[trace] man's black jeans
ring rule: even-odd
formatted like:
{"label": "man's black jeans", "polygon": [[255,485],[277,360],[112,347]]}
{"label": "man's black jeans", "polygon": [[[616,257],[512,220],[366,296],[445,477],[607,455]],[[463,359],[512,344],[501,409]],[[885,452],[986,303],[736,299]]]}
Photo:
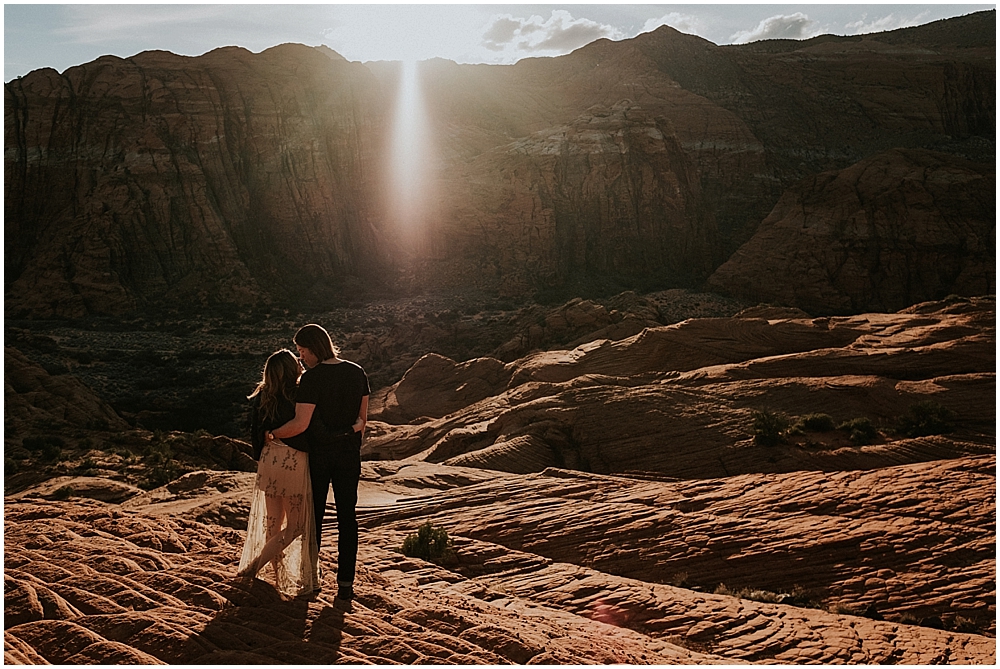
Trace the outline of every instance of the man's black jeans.
{"label": "man's black jeans", "polygon": [[311,447],[309,455],[310,473],[314,506],[317,545],[322,546],[321,536],[326,508],[327,491],[332,484],[334,494],[338,532],[338,559],[337,578],[338,584],[348,585],[353,583],[355,577],[359,536],[356,512],[361,466],[360,448],[361,433],[351,435],[333,437],[324,448]]}

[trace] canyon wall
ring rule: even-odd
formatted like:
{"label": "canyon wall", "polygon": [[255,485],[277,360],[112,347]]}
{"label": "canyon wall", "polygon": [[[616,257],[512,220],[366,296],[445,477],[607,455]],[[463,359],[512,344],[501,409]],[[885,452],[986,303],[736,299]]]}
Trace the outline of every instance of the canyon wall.
{"label": "canyon wall", "polygon": [[[600,40],[564,57],[524,60],[513,66],[463,65],[437,60],[421,63],[419,76],[433,150],[425,159],[427,212],[415,234],[403,235],[389,214],[396,197],[387,178],[400,71],[397,63],[350,63],[327,48],[284,45],[256,54],[230,46],[193,58],[148,51],[127,59],[107,57],[65,71],[38,70],[5,85],[5,313],[11,317],[76,317],[162,306],[183,309],[274,304],[327,306],[371,295],[426,289],[479,290],[503,296],[568,296],[612,290],[708,286],[734,295],[829,313],[896,308],[950,294],[995,292],[995,11],[913,28],[865,36],[783,40],[722,47],[666,27],[620,42]],[[916,178],[911,169],[883,169],[876,190],[899,198],[858,195],[856,204],[909,230],[905,254],[894,236],[844,234],[848,206],[828,181],[848,180],[866,165],[900,161],[912,166],[932,159],[936,177],[961,176],[943,201],[927,190],[918,203],[906,194]],[[800,254],[818,240],[788,222],[788,207],[823,198],[824,242],[837,248],[838,277],[804,290],[787,287],[802,280],[794,263],[782,266],[767,256],[780,219],[784,256]],[[892,268],[845,258],[880,257],[892,254]]]}

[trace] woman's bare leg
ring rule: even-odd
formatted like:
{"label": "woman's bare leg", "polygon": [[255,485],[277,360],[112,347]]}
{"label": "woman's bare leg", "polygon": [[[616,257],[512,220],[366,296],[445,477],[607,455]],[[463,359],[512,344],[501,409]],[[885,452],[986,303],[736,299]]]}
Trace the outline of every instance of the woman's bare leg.
{"label": "woman's bare leg", "polygon": [[285,523],[287,515],[287,501],[284,497],[265,495],[266,519],[265,535],[267,540],[260,553],[239,575],[254,577],[264,565],[271,561],[273,568],[277,569],[276,559],[287,543],[283,542],[283,536],[282,527]]}

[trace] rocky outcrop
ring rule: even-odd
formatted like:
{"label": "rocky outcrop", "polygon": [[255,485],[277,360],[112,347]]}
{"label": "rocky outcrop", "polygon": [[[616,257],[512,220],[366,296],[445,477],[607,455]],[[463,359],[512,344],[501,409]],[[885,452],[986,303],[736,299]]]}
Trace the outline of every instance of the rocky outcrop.
{"label": "rocky outcrop", "polygon": [[126,429],[127,424],[111,407],[75,376],[68,374],[50,374],[15,348],[4,347],[4,374],[5,378],[4,417],[5,439],[25,436],[29,430],[50,430],[68,426],[79,428],[90,428],[98,424],[107,429]]}
{"label": "rocky outcrop", "polygon": [[[388,214],[397,200],[385,176],[399,68],[392,64],[351,64],[328,49],[284,44],[256,55],[232,46],[194,58],[149,51],[127,59],[107,57],[65,71],[40,70],[5,84],[5,312],[14,316],[67,318],[161,306],[190,310],[221,304],[295,303],[322,306],[380,291],[395,294],[427,288],[482,289],[498,295],[555,294],[559,297],[699,285],[754,233],[788,187],[824,171],[841,170],[894,147],[929,148],[992,165],[995,116],[995,12],[982,12],[934,26],[874,35],[721,47],[666,27],[620,43],[601,40],[559,59],[530,59],[509,67],[428,62],[419,71],[435,153],[428,158],[427,219],[408,243]],[[950,223],[958,218],[991,219],[996,206],[992,187],[970,200],[939,202],[919,223],[961,237],[936,251],[949,269],[974,256],[972,271],[979,273],[987,238]],[[895,285],[885,291],[907,304],[943,294],[980,291],[981,278],[941,272],[931,287],[916,281],[910,293]],[[854,310],[888,309],[887,294],[857,289]],[[923,259],[903,254],[892,259],[919,275]],[[868,256],[885,255],[880,238],[864,244]]]}
{"label": "rocky outcrop", "polygon": [[[684,145],[674,122],[626,100],[610,108],[595,107],[566,125],[550,127],[480,156],[462,172],[467,184],[452,188],[454,215],[440,234],[453,249],[447,255],[464,260],[466,279],[484,287],[497,287],[501,293],[515,295],[550,286],[581,285],[600,277],[611,277],[627,286],[652,283],[654,276],[661,285],[682,285],[705,279],[720,257],[715,217],[701,191],[704,168]],[[740,145],[754,142],[744,129],[745,136],[732,141]],[[757,173],[765,169],[761,160],[748,168]],[[710,117],[724,113],[716,107],[705,114]],[[732,118],[728,125],[740,128],[739,120]]]}
{"label": "rocky outcrop", "polygon": [[920,300],[940,299],[951,292],[968,295],[996,293],[995,171],[990,167],[943,154],[893,149],[836,172],[826,172],[806,180],[786,192],[752,238],[712,275],[707,284],[714,289],[748,299],[799,307],[813,314],[852,313],[865,309],[898,310]]}
{"label": "rocky outcrop", "polygon": [[[995,305],[991,299],[955,300],[917,306],[904,313],[832,318],[776,318],[694,319],[670,326],[653,328],[621,341],[598,340],[571,350],[540,352],[506,365],[503,375],[477,387],[478,400],[458,409],[469,371],[488,362],[458,364],[439,359],[427,380],[421,380],[423,366],[417,366],[392,391],[393,411],[372,416],[380,421],[363,448],[369,457],[394,460],[407,458],[512,472],[540,471],[551,466],[603,473],[642,471],[687,478],[718,477],[743,473],[876,468],[895,464],[993,452],[995,409]],[[770,446],[756,445],[753,412],[767,409],[794,417],[825,412],[837,424],[860,418],[870,421],[876,433],[868,444],[851,442],[845,432],[811,433]],[[893,427],[913,406],[929,400],[953,413],[952,431],[942,436],[896,434]],[[408,414],[407,401],[415,401],[408,413],[437,418],[396,425],[385,422]],[[402,392],[431,385],[434,393]]]}

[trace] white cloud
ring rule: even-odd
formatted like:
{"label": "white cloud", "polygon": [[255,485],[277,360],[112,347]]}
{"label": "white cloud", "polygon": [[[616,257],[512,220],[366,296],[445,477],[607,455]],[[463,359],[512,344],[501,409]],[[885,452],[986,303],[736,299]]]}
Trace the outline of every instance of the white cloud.
{"label": "white cloud", "polygon": [[740,31],[732,35],[730,39],[735,43],[745,43],[767,39],[806,39],[819,34],[819,23],[811,19],[801,11],[790,15],[776,15],[763,20],[751,31]]}
{"label": "white cloud", "polygon": [[227,14],[225,6],[161,5],[75,5],[68,8],[72,13],[72,24],[61,28],[56,28],[53,32],[79,44],[98,44],[123,39],[142,39],[172,28],[201,25],[218,20]]}
{"label": "white cloud", "polygon": [[482,46],[494,52],[507,52],[511,55],[544,52],[567,53],[600,38],[623,39],[626,35],[616,27],[583,18],[575,18],[566,10],[553,10],[547,20],[535,14],[528,18],[515,17],[510,14],[495,15],[482,36]]}
{"label": "white cloud", "polygon": [[671,12],[659,18],[648,18],[639,32],[643,33],[652,31],[661,26],[666,25],[686,34],[697,34],[699,27],[699,21],[696,17],[676,12]]}
{"label": "white cloud", "polygon": [[509,15],[494,17],[493,22],[486,32],[483,36],[482,45],[488,49],[495,51],[502,51],[505,47],[513,42],[519,31],[523,27],[521,21],[515,19]]}
{"label": "white cloud", "polygon": [[880,18],[868,21],[868,14],[863,14],[860,20],[854,22],[846,23],[844,27],[847,34],[862,34],[886,31],[921,25],[927,21],[929,14],[927,10],[912,18],[898,17],[894,14],[889,14]]}

